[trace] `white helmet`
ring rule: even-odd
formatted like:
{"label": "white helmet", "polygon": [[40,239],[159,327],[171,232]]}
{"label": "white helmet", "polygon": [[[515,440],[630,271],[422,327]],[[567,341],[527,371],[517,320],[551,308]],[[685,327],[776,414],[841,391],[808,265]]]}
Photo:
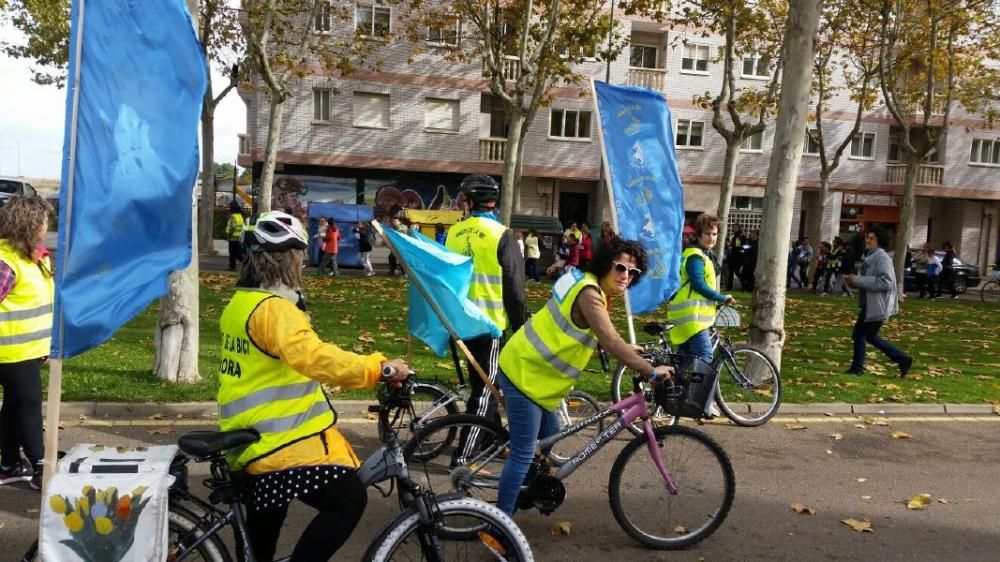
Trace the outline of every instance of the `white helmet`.
{"label": "white helmet", "polygon": [[308,245],[306,233],[300,221],[292,215],[279,211],[270,211],[260,215],[255,224],[250,228],[244,231],[244,243],[251,252],[278,251],[284,251],[292,249],[305,249]]}

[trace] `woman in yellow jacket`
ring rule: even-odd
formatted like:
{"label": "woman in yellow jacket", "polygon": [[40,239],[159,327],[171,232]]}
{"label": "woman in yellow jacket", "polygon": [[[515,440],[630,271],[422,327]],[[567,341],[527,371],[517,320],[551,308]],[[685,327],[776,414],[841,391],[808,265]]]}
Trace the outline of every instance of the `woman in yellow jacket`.
{"label": "woman in yellow jacket", "polygon": [[[0,385],[3,389],[3,403],[0,409],[0,485],[27,480],[31,488],[38,490],[41,486],[43,446],[41,400],[42,389],[40,368],[49,354],[52,322],[53,282],[48,256],[42,244],[52,207],[39,196],[24,197],[17,196],[10,198],[0,211]],[[27,462],[20,457],[22,450]]]}
{"label": "woman in yellow jacket", "polygon": [[307,234],[297,219],[284,212],[267,212],[245,232],[244,241],[249,252],[237,284],[237,291],[221,315],[222,356],[218,397],[221,430],[255,429],[262,438],[228,458],[230,468],[250,474],[252,494],[247,521],[251,544],[256,560],[272,560],[289,504],[295,497],[319,511],[303,533],[291,557],[294,562],[329,560],[351,534],[364,512],[367,494],[356,472],[360,462],[347,441],[334,426],[336,416],[321,388],[321,383],[350,388],[372,388],[385,365],[393,366],[400,381],[410,371],[401,360],[388,361],[381,354],[359,355],[322,341],[309,324],[299,288]]}

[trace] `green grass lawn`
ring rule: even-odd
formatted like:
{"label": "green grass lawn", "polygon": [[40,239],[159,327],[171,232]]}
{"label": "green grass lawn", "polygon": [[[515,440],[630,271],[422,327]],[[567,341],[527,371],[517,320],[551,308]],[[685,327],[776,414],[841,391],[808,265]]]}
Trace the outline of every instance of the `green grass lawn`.
{"label": "green grass lawn", "polygon": [[[1000,403],[1000,307],[973,302],[907,300],[903,313],[884,326],[882,334],[917,359],[908,379],[900,380],[895,366],[870,347],[868,376],[858,377],[841,374],[851,359],[850,333],[857,313],[856,299],[823,297],[795,293],[789,296],[786,319],[787,339],[781,368],[786,402],[897,402]],[[190,385],[164,383],[149,373],[154,353],[154,327],[157,320],[156,303],[126,326],[105,344],[65,363],[63,385],[63,400],[127,401],[131,402],[213,400],[217,388],[216,371],[220,358],[218,343],[218,318],[233,289],[234,275],[203,274],[201,289],[201,383]],[[436,357],[421,341],[407,338],[406,313],[407,290],[405,280],[382,277],[308,278],[306,289],[313,321],[321,337],[363,354],[377,349],[390,356],[411,357],[421,379],[456,380],[450,357]],[[606,401],[609,396],[610,374],[602,373],[596,357],[578,387]],[[539,310],[550,291],[549,284],[528,284],[529,309]],[[623,305],[620,300],[614,303],[613,318],[626,335]],[[749,311],[749,294],[738,294],[745,323]],[[647,315],[636,318],[637,330],[645,322],[662,316]],[[338,396],[359,398],[370,394],[345,391]],[[732,332],[735,341],[744,341],[746,337]]]}

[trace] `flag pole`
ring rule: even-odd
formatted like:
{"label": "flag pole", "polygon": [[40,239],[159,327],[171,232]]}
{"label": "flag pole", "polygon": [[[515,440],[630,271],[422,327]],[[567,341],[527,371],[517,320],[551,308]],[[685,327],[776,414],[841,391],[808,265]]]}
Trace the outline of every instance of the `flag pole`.
{"label": "flag pole", "polygon": [[[619,232],[619,228],[618,211],[615,202],[615,191],[613,188],[613,181],[608,164],[608,160],[603,131],[603,123],[600,112],[594,79],[590,78],[591,91],[598,119],[597,126],[601,156],[601,168],[608,183],[608,197],[609,197],[613,228],[615,232]],[[636,336],[634,324],[634,318],[631,309],[629,294],[627,288],[623,294],[627,321],[629,340],[633,346],[636,342]]]}
{"label": "flag pole", "polygon": [[[415,275],[410,275],[408,279],[418,290],[434,311],[438,318],[443,324],[451,337],[452,341],[462,350],[470,364],[494,397],[500,406],[504,407],[504,401],[496,387],[489,379],[485,372],[462,341],[446,316],[435,301],[430,297],[426,289]],[[389,237],[385,235],[381,224],[376,219],[370,222],[391,252],[396,255],[398,261],[406,265],[404,260]]]}
{"label": "flag pole", "polygon": [[[69,138],[69,153],[67,166],[66,205],[61,211],[65,223],[61,227],[64,231],[62,237],[63,245],[59,250],[61,254],[63,267],[56,269],[57,281],[65,276],[65,266],[69,255],[76,153],[82,47],[82,40],[85,27],[85,0],[79,0],[79,11],[74,60],[73,91]],[[44,490],[55,469],[58,448],[61,390],[64,325],[62,308],[61,304],[56,319],[59,334],[57,358],[50,361],[46,411],[46,437],[42,485]]]}

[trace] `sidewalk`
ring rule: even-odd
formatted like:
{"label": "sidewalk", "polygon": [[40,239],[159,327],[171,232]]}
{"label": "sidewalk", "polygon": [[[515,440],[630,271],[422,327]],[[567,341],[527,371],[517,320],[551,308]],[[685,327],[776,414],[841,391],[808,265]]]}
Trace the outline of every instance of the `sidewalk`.
{"label": "sidewalk", "polygon": [[[781,418],[804,416],[811,417],[823,417],[839,420],[845,417],[876,416],[932,416],[949,418],[970,416],[981,417],[995,417],[1000,422],[1000,414],[996,413],[995,406],[988,404],[874,404],[815,403],[811,404],[782,404],[778,412]],[[60,420],[90,420],[96,422],[103,420],[152,420],[164,424],[175,419],[216,419],[218,410],[216,402],[137,403],[94,402],[66,402],[61,405]],[[367,412],[368,406],[375,404],[375,399],[367,400],[332,400],[333,404],[342,419],[369,419]]]}
{"label": "sidewalk", "polygon": [[[215,255],[209,255],[199,254],[199,272],[228,272],[228,242],[224,240],[214,240]],[[370,258],[377,275],[388,275],[388,262],[389,250],[384,247],[375,247],[372,252]],[[362,271],[361,267],[355,268],[342,266],[338,269],[342,275],[351,276],[362,276]],[[316,267],[308,266],[305,271],[314,272]]]}

